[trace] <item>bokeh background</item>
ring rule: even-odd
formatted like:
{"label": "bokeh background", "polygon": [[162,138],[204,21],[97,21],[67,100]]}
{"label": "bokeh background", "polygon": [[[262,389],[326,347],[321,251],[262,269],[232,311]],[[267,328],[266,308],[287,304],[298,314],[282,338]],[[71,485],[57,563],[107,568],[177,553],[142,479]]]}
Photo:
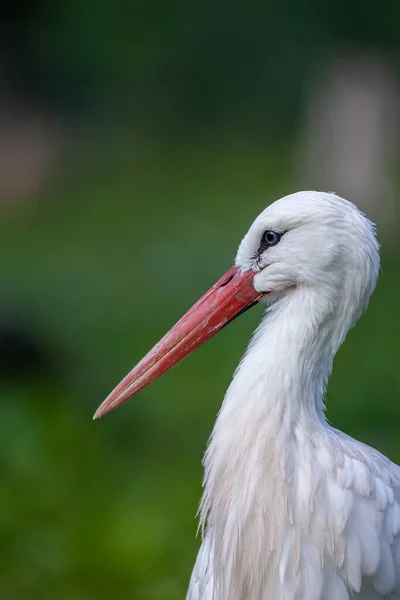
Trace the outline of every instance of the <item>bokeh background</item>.
{"label": "bokeh background", "polygon": [[246,3],[229,0],[132,2],[121,0],[28,0],[4,4],[0,26],[0,581],[1,599],[84,600],[177,600],[183,598],[197,549],[195,514],[201,491],[201,456],[229,379],[262,312],[255,308],[135,399],[97,423],[91,414],[114,385],[233,261],[237,245],[254,217],[272,200],[300,188],[333,190],[358,203],[378,225],[383,264],[379,285],[368,311],[338,354],[328,393],[329,419],[334,425],[371,444],[400,463],[399,284],[400,3],[333,0]]}

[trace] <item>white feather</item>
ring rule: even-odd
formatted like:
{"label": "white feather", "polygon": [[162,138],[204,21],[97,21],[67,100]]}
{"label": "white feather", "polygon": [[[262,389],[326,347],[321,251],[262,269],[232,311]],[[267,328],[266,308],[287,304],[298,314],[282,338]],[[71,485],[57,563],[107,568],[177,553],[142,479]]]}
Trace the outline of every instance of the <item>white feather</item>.
{"label": "white feather", "polygon": [[[366,306],[375,285],[379,269],[379,254],[373,226],[352,204],[332,194],[302,192],[282,199],[268,207],[255,221],[240,245],[236,263],[242,270],[254,269],[254,287],[273,302],[257,331],[230,385],[216,422],[204,460],[205,474],[201,516],[204,538],[191,579],[187,600],[347,600],[351,597],[361,600],[400,599],[400,469],[375,450],[330,427],[324,417],[324,393],[335,353]],[[273,230],[283,233],[280,243],[257,255],[264,230]]]}

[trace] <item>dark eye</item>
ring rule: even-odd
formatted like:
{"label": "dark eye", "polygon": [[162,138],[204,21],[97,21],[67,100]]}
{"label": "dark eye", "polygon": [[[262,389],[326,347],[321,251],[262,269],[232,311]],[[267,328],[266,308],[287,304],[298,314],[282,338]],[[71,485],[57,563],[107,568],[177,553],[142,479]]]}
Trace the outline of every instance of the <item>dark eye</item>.
{"label": "dark eye", "polygon": [[263,244],[269,247],[274,246],[278,244],[281,238],[281,234],[277,232],[270,230],[266,230],[263,236]]}

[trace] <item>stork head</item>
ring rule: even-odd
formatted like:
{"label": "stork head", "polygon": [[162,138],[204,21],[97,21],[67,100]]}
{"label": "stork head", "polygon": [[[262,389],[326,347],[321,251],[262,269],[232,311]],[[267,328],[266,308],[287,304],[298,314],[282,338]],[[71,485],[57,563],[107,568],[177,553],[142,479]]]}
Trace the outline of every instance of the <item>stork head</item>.
{"label": "stork head", "polygon": [[374,225],[351,203],[332,193],[305,191],[287,196],[273,203],[258,216],[240,244],[235,263],[243,271],[251,270],[255,272],[253,283],[256,290],[262,293],[266,302],[276,300],[298,288],[314,290],[318,296],[326,299],[333,307],[353,309],[353,320],[357,319],[360,313],[364,309],[375,286],[379,270],[379,246],[376,239]]}
{"label": "stork head", "polygon": [[287,196],[272,204],[258,216],[241,242],[235,264],[182,318],[122,381],[110,394],[96,412],[95,419],[115,408],[161,375],[206,341],[237,316],[261,300],[276,301],[298,292],[310,291],[324,314],[345,311],[348,327],[356,320],[366,305],[375,285],[379,269],[379,248],[372,223],[351,203],[333,194],[308,191]]}

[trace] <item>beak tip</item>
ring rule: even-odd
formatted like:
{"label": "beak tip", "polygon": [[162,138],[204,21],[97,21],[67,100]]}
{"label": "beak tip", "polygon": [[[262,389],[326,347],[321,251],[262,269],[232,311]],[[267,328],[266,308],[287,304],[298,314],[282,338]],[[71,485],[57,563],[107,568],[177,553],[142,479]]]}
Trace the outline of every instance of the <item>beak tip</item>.
{"label": "beak tip", "polygon": [[107,405],[104,405],[104,401],[97,409],[93,416],[93,420],[97,420],[104,416],[110,409]]}
{"label": "beak tip", "polygon": [[102,417],[101,416],[99,409],[98,409],[93,416],[93,420],[97,420]]}

